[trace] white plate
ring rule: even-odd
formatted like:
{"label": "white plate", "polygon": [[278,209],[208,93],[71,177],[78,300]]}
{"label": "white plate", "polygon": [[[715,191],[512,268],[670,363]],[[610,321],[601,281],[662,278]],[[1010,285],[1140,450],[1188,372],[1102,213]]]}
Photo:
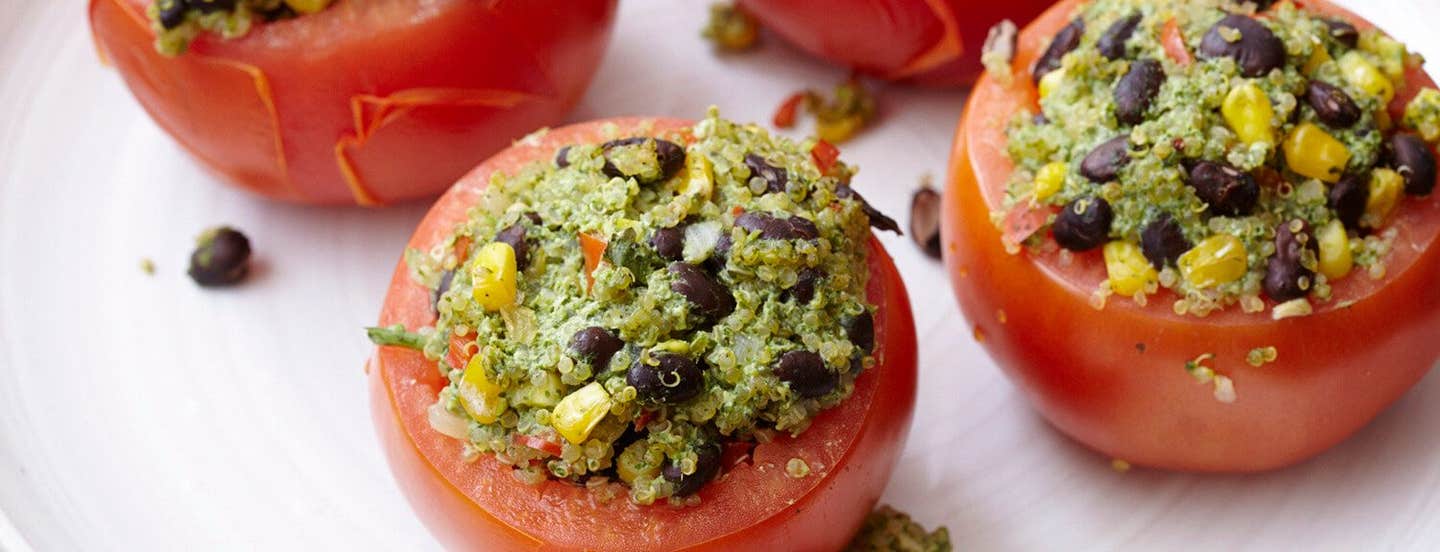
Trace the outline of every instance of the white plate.
{"label": "white plate", "polygon": [[[143,115],[113,72],[98,65],[84,20],[84,2],[0,1],[0,512],[0,549],[81,550],[355,549],[391,550],[435,548],[393,485],[373,435],[361,367],[370,349],[360,328],[374,320],[393,265],[424,205],[381,210],[300,208],[266,203],[210,181]],[[1440,376],[1433,375],[1354,439],[1313,461],[1278,473],[1238,477],[1111,471],[1108,460],[1075,446],[1042,424],[969,336],[942,271],[902,238],[886,237],[910,287],[922,343],[922,383],[915,427],[886,498],[929,524],[947,523],[960,549],[1277,549],[1436,548],[1440,533]],[[828,86],[846,74],[807,59],[773,40],[751,55],[716,58],[696,36],[708,3],[628,0],[600,77],[573,119],[625,114],[697,116],[712,102],[731,118],[766,121],[779,100],[801,87]],[[960,93],[884,89],[884,123],[844,149],[864,169],[856,183],[879,208],[903,218],[920,175],[942,175],[961,98]],[[222,221],[247,230],[258,249],[259,269],[247,285],[230,291],[200,291],[183,274],[193,234]],[[1433,59],[1440,59],[1440,5],[1430,0],[1346,1]],[[146,277],[138,267],[141,257],[154,258],[160,272]]]}

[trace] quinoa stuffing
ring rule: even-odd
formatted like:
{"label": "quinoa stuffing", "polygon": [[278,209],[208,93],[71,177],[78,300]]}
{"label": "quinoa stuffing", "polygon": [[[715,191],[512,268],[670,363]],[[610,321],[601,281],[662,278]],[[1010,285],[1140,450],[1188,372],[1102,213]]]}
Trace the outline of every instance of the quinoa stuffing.
{"label": "quinoa stuffing", "polygon": [[1015,164],[1003,208],[992,215],[997,224],[1027,212],[1049,213],[1049,233],[1035,232],[1006,247],[1043,247],[1050,238],[1068,255],[1099,249],[1109,276],[1092,302],[1102,309],[1109,294],[1127,296],[1142,304],[1162,287],[1174,293],[1173,311],[1198,316],[1235,306],[1253,314],[1272,308],[1275,319],[1312,313],[1312,301],[1330,301],[1332,283],[1347,277],[1382,278],[1396,232],[1388,222],[1405,198],[1429,196],[1435,183],[1435,142],[1440,139],[1440,91],[1423,89],[1405,107],[1403,117],[1393,121],[1386,109],[1410,70],[1423,60],[1380,31],[1316,15],[1283,0],[1257,13],[1255,3],[1214,0],[1097,0],[1087,3],[1055,37],[1031,70],[1040,96],[1038,113],[1016,114],[1007,131],[1009,155]]}
{"label": "quinoa stuffing", "polygon": [[[869,226],[889,222],[848,186],[855,169],[838,162],[821,171],[812,155],[815,140],[797,143],[759,128],[723,120],[714,111],[687,131],[653,136],[615,136],[604,144],[574,144],[558,149],[554,161],[533,164],[514,174],[495,176],[465,222],[432,251],[407,251],[411,276],[431,289],[438,322],[416,334],[400,328],[371,328],[372,341],[421,349],[449,380],[429,414],[433,428],[465,443],[456,454],[492,454],[532,484],[551,479],[597,487],[603,482],[624,484],[635,503],[694,503],[696,492],[720,473],[723,455],[783,433],[801,434],[817,414],[849,398],[857,376],[875,363],[873,309],[866,299]],[[788,467],[792,477],[811,468],[802,461]]]}
{"label": "quinoa stuffing", "polygon": [[183,53],[197,36],[204,32],[216,33],[227,39],[237,38],[248,34],[254,23],[289,18],[320,11],[328,7],[334,0],[155,0],[146,11],[156,35],[155,47],[162,54],[173,56]]}

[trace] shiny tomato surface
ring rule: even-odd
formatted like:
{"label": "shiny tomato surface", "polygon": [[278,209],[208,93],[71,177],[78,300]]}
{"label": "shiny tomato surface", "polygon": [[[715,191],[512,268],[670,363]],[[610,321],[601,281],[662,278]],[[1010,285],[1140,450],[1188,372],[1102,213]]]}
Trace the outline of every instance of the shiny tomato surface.
{"label": "shiny tomato surface", "polygon": [[320,13],[269,23],[260,23],[245,37],[228,41],[207,33],[197,39],[186,54],[164,57],[153,46],[155,35],[144,12],[152,0],[89,0],[89,17],[96,44],[154,120],[209,170],[226,181],[270,198],[302,203],[375,205],[437,195],[475,164],[530,130],[557,122],[580,97],[595,71],[615,18],[616,0],[530,0],[522,2],[485,2],[470,0],[339,0]]}
{"label": "shiny tomato surface", "polygon": [[[1005,126],[1016,111],[1037,108],[1036,92],[1029,78],[1015,78],[1008,86],[984,76],[978,82],[956,135],[943,209],[943,233],[946,261],[959,302],[973,328],[969,329],[1039,411],[1058,429],[1104,454],[1139,465],[1198,471],[1256,471],[1289,465],[1328,449],[1359,429],[1416,383],[1440,358],[1440,194],[1406,198],[1389,224],[1399,232],[1383,278],[1375,280],[1359,272],[1333,284],[1334,300],[1317,304],[1313,315],[1275,321],[1267,312],[1248,315],[1233,307],[1202,319],[1173,313],[1174,295],[1164,290],[1142,307],[1125,298],[1112,298],[1102,311],[1090,306],[1091,294],[1106,277],[1100,250],[1078,254],[1066,265],[1055,252],[1007,254],[990,215],[1001,203],[1012,165],[1005,152]],[[1023,75],[1054,34],[1067,23],[1079,2],[1067,0],[1050,9],[1022,32],[1013,69]],[[1207,365],[1233,380],[1237,399],[1227,405],[1184,369],[1186,362],[1208,353],[1215,356]],[[1425,74],[1413,69],[1390,109],[1394,117],[1419,88],[1436,86]],[[1368,28],[1370,24],[1326,1],[1306,0],[1303,6]],[[1252,348],[1275,346],[1278,360],[1256,368],[1245,361]]]}
{"label": "shiny tomato surface", "polygon": [[811,54],[877,78],[940,86],[969,85],[980,71],[981,50],[990,27],[1006,18],[1022,26],[1052,3],[1048,0],[1012,0],[999,2],[964,0],[739,0],[740,5],[759,19],[763,26]]}
{"label": "shiny tomato surface", "polygon": [[[636,506],[623,497],[602,504],[586,489],[552,480],[531,486],[514,478],[511,470],[487,454],[470,464],[461,459],[461,444],[429,427],[426,412],[445,383],[434,363],[408,348],[380,347],[368,366],[373,416],[394,474],[418,515],[445,545],[455,550],[768,550],[837,550],[850,539],[881,494],[903,446],[914,406],[917,362],[914,324],[902,280],[878,241],[871,240],[869,299],[876,305],[877,365],[857,379],[854,394],[840,405],[818,415],[809,429],[797,437],[784,436],[755,448],[752,463],[740,463],[700,490],[698,507]],[[445,194],[422,222],[408,246],[428,250],[464,219],[494,172],[509,172],[537,160],[548,162],[562,145],[606,141],[604,125],[614,122],[621,135],[667,135],[674,139],[693,122],[674,120],[613,119],[565,127],[519,143],[487,160]],[[404,324],[410,330],[435,323],[428,289],[414,282],[403,262],[395,271],[380,319],[381,325]],[[814,472],[800,479],[787,476],[785,467],[790,458],[803,458]]]}

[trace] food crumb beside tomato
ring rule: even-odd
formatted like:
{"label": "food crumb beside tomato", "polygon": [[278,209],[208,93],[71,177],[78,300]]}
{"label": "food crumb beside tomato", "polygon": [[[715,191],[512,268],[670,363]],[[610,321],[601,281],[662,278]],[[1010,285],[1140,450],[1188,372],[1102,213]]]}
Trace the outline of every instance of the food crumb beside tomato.
{"label": "food crumb beside tomato", "polygon": [[932,532],[928,532],[908,515],[889,506],[880,506],[866,520],[862,528],[847,548],[847,552],[871,552],[894,551],[923,552],[948,552],[954,549],[947,528],[942,526]]}
{"label": "food crumb beside tomato", "polygon": [[772,118],[772,124],[778,128],[786,129],[791,128],[795,125],[799,109],[806,98],[806,92],[801,91],[793,94],[785,99],[777,109]]}
{"label": "food crumb beside tomato", "polygon": [[716,2],[711,5],[709,18],[700,35],[713,43],[718,50],[733,52],[748,50],[757,44],[759,35],[759,25],[754,17],[733,2]]}
{"label": "food crumb beside tomato", "polygon": [[207,230],[198,237],[196,248],[190,258],[189,276],[201,287],[225,287],[239,284],[249,274],[251,251],[251,244],[245,235],[232,227],[222,226]]}

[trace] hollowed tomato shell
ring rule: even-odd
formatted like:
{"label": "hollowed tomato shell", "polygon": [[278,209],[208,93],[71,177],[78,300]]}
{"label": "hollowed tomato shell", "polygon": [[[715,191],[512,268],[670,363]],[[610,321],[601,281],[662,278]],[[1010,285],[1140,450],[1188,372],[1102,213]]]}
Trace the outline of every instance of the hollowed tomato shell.
{"label": "hollowed tomato shell", "polygon": [[256,26],[246,37],[227,41],[208,33],[199,37],[182,56],[166,57],[154,50],[155,34],[144,12],[152,0],[89,0],[90,24],[100,55],[117,69],[132,92],[153,119],[198,161],[222,180],[267,197],[296,203],[377,205],[437,195],[475,164],[533,128],[556,123],[581,96],[595,72],[615,17],[616,0],[533,0],[521,2],[484,2],[469,0],[340,0],[322,12]]}
{"label": "hollowed tomato shell", "polygon": [[[989,214],[998,208],[1013,166],[1005,151],[1005,126],[1018,110],[1038,110],[1035,90],[1025,70],[1081,4],[1068,0],[1055,5],[1022,32],[1013,68],[1018,76],[1008,85],[984,76],[978,81],[957,132],[943,206],[943,239],[946,262],[961,308],[973,327],[969,329],[1040,413],[1062,432],[1108,456],[1144,466],[1197,471],[1256,471],[1286,466],[1324,451],[1358,430],[1411,387],[1433,366],[1440,355],[1440,250],[1440,194],[1405,198],[1388,225],[1399,231],[1383,278],[1373,279],[1360,269],[1333,284],[1334,301],[1318,302],[1313,315],[1272,321],[1270,313],[1245,314],[1237,307],[1203,318],[1173,313],[1174,294],[1162,291],[1142,307],[1124,297],[1112,297],[1102,311],[1090,306],[1091,295],[1106,277],[1100,251],[1078,254],[1066,265],[1055,252],[1007,254]],[[1215,357],[1205,364],[1233,380],[1237,397],[1232,404],[1218,401],[1211,386],[1198,382],[1183,367],[1204,353]],[[1394,116],[1419,88],[1435,86],[1419,69],[1410,71],[1390,110]],[[1305,0],[1303,7],[1369,28],[1369,23],[1325,1]],[[1256,367],[1246,362],[1248,352],[1260,347],[1276,347],[1278,360]]]}
{"label": "hollowed tomato shell", "polygon": [[[796,550],[837,550],[847,543],[883,491],[905,440],[914,405],[916,382],[916,336],[904,285],[885,250],[871,239],[869,300],[876,305],[877,366],[858,377],[853,397],[817,416],[808,430],[797,437],[784,436],[755,448],[752,463],[735,466],[699,492],[700,504],[694,507],[636,506],[623,497],[601,503],[586,489],[554,481],[529,486],[513,477],[511,469],[485,454],[471,464],[461,460],[461,443],[434,431],[425,414],[445,383],[434,364],[413,350],[381,346],[368,365],[373,417],[394,475],[420,518],[446,547],[459,550],[758,550],[779,547]],[[508,172],[535,161],[549,162],[562,145],[594,143],[613,138],[604,125],[613,123],[621,136],[651,135],[684,142],[692,121],[629,118],[600,121],[565,127],[522,141],[489,159],[457,183],[430,211],[408,244],[427,251],[463,220],[494,172]],[[382,325],[402,324],[412,329],[435,323],[428,290],[413,281],[402,261],[395,271],[380,319]],[[785,472],[791,458],[802,458],[814,473],[796,479]]]}
{"label": "hollowed tomato shell", "polygon": [[971,84],[981,69],[980,59],[983,44],[991,26],[1006,18],[1022,26],[1050,5],[1050,0],[1013,0],[998,2],[981,2],[962,0],[832,0],[821,2],[789,0],[739,0],[740,5],[762,22],[763,26],[810,54],[874,77],[937,86],[958,86]]}

